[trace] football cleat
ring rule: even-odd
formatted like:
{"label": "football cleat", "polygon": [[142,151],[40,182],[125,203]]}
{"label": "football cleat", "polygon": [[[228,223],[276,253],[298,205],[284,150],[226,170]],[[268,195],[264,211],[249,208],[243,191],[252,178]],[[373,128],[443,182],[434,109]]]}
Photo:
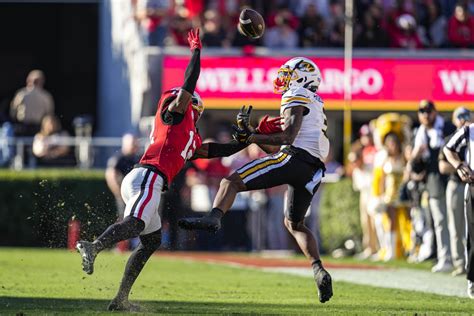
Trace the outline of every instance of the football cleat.
{"label": "football cleat", "polygon": [[221,225],[220,219],[212,217],[205,216],[197,218],[195,217],[181,219],[177,222],[179,227],[187,230],[203,230],[216,233],[220,229]]}
{"label": "football cleat", "polygon": [[314,276],[318,290],[318,294],[319,300],[322,303],[326,303],[324,302],[331,300],[329,299],[333,296],[332,285],[332,280],[330,274],[324,269],[320,269]]}
{"label": "football cleat", "polygon": [[94,249],[94,245],[90,242],[84,241],[78,241],[76,245],[76,248],[80,254],[82,259],[82,263],[83,271],[84,271],[88,274],[93,274],[94,270],[94,262],[97,255],[97,251]]}
{"label": "football cleat", "polygon": [[140,306],[135,304],[130,303],[128,300],[122,300],[115,298],[109,304],[107,308],[110,311],[122,311],[135,312],[139,312],[140,310]]}

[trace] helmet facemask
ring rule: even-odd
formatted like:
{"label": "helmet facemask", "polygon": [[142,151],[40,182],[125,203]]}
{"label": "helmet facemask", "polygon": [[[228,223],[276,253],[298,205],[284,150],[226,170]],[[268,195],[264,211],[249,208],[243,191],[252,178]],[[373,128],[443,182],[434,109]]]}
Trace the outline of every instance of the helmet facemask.
{"label": "helmet facemask", "polygon": [[195,120],[195,122],[197,122],[201,116],[204,110],[204,106],[202,100],[197,92],[194,92],[192,99],[192,104],[191,104],[193,109],[196,113]]}
{"label": "helmet facemask", "polygon": [[293,74],[293,70],[290,69],[289,66],[285,65],[279,69],[276,79],[273,82],[274,89],[274,93],[278,94],[282,94],[286,92],[289,88],[289,85]]}

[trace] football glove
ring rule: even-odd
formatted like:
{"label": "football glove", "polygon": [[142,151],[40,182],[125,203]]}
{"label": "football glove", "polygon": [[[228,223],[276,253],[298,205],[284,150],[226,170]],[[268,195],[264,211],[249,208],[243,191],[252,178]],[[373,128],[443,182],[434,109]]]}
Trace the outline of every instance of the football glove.
{"label": "football glove", "polygon": [[252,109],[252,108],[251,104],[247,109],[246,106],[242,106],[242,107],[238,114],[236,118],[237,126],[242,129],[249,129],[254,134],[255,130],[250,124],[250,117]]}
{"label": "football glove", "polygon": [[188,33],[188,41],[190,48],[191,52],[196,49],[200,49],[202,48],[202,44],[199,36],[200,32],[199,28],[195,28],[197,29],[191,29]]}
{"label": "football glove", "polygon": [[271,134],[279,132],[282,132],[282,127],[280,126],[284,123],[282,122],[281,121],[281,117],[277,117],[271,118],[270,119],[268,115],[265,115],[261,120],[256,130],[258,133],[263,134]]}
{"label": "football glove", "polygon": [[233,139],[240,143],[248,143],[249,137],[253,135],[252,131],[245,126],[242,127],[244,128],[241,128],[235,125],[232,125],[233,131],[232,135]]}

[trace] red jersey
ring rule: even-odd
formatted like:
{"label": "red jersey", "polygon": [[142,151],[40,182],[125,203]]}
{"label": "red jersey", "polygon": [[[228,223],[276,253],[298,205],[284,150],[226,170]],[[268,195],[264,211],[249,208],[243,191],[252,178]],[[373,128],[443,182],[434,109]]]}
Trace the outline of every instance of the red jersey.
{"label": "red jersey", "polygon": [[154,166],[167,177],[168,186],[182,168],[187,160],[191,158],[194,154],[195,150],[201,146],[202,142],[201,138],[196,128],[195,119],[196,115],[198,115],[192,107],[190,102],[182,120],[174,124],[168,123],[164,121],[163,115],[167,110],[169,103],[177,97],[178,90],[170,90],[164,92],[158,104],[157,112],[155,116],[154,125],[150,135],[150,145],[146,150],[140,161],[141,164],[146,164]]}

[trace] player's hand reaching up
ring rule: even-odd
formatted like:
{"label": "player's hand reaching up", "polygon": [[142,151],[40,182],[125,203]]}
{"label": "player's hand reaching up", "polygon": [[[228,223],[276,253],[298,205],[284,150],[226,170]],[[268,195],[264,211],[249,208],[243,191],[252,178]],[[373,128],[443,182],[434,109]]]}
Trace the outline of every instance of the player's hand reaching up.
{"label": "player's hand reaching up", "polygon": [[249,105],[246,109],[246,106],[242,106],[242,107],[238,114],[236,118],[237,126],[241,129],[247,129],[251,131],[252,133],[256,131],[255,130],[250,124],[250,117],[252,109],[252,105]]}
{"label": "player's hand reaching up", "polygon": [[195,28],[197,29],[191,29],[188,33],[188,41],[190,48],[191,52],[192,51],[196,49],[200,49],[202,48],[202,44],[199,36],[200,32],[199,28]]}
{"label": "player's hand reaching up", "polygon": [[279,132],[282,132],[282,127],[280,126],[284,123],[282,122],[281,121],[281,117],[277,117],[271,118],[270,119],[268,115],[265,115],[261,120],[256,130],[258,133],[263,134],[271,134]]}

